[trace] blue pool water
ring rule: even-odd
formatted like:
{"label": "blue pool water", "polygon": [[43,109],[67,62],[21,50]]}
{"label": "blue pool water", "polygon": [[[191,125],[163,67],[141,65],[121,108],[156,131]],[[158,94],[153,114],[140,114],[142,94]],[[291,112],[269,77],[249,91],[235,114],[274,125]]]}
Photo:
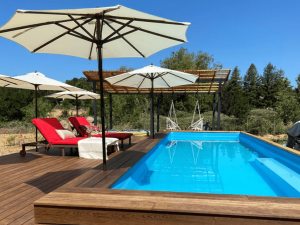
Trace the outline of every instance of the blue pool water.
{"label": "blue pool water", "polygon": [[299,157],[267,143],[242,133],[185,133],[173,132],[168,135],[125,174],[110,187],[116,189],[164,191],[206,193],[251,195],[293,197],[300,197],[300,176]]}

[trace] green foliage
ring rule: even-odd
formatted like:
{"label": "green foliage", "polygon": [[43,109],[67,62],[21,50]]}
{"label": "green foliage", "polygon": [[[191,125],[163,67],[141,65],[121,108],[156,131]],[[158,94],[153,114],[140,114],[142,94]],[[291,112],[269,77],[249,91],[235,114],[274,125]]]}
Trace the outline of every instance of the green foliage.
{"label": "green foliage", "polygon": [[0,98],[0,121],[3,121],[20,120],[23,118],[24,114],[20,109],[28,105],[28,103],[33,101],[34,96],[33,93],[35,92],[28,90],[24,90],[12,88],[8,88],[0,87],[0,93],[1,91]]}
{"label": "green foliage", "polygon": [[135,68],[125,66],[121,66],[119,69],[119,71],[133,71],[134,69]]}
{"label": "green foliage", "polygon": [[[41,96],[38,100],[38,117],[40,118],[44,118],[48,117],[48,113],[50,113],[53,107],[53,105],[44,98],[42,97]],[[35,105],[35,101],[32,101],[31,103],[21,109],[25,116],[22,118],[26,121],[29,122],[34,118],[36,117]]]}
{"label": "green foliage", "polygon": [[273,108],[275,107],[276,99],[276,95],[279,91],[288,87],[290,87],[290,83],[286,77],[284,77],[284,71],[280,69],[279,71],[275,66],[274,66],[270,63],[264,68],[264,72],[261,77],[261,81],[262,83],[260,91],[261,95],[261,97],[263,100],[263,107],[269,107]]}
{"label": "green foliage", "polygon": [[259,92],[260,86],[260,77],[256,68],[254,64],[252,63],[246,73],[243,79],[243,88],[244,94],[248,100],[249,107],[251,108],[260,106],[259,96],[260,96]]}
{"label": "green foliage", "polygon": [[161,67],[168,68],[174,70],[181,70],[202,69],[220,69],[222,68],[222,64],[218,62],[214,64],[214,59],[213,55],[210,55],[207,53],[199,50],[197,54],[193,53],[195,52],[189,53],[187,49],[183,47],[182,47],[176,52],[172,52],[170,57],[166,57],[164,60],[160,61]]}
{"label": "green foliage", "polygon": [[285,124],[291,121],[299,121],[300,119],[300,114],[299,116],[300,109],[299,102],[298,104],[296,93],[291,90],[293,89],[289,88],[287,88],[280,90],[276,95],[276,103],[274,104],[276,111]]}
{"label": "green foliage", "polygon": [[8,146],[13,146],[18,144],[18,142],[17,144],[15,138],[16,140],[16,136],[14,135],[10,135],[6,138],[6,142]]}
{"label": "green foliage", "polygon": [[242,88],[242,80],[240,76],[240,71],[237,66],[236,66],[233,71],[230,79],[227,83],[225,87],[223,92],[222,105],[222,112],[225,113],[230,116],[232,115],[236,117],[241,118],[245,117],[249,110],[249,107],[248,100]]}

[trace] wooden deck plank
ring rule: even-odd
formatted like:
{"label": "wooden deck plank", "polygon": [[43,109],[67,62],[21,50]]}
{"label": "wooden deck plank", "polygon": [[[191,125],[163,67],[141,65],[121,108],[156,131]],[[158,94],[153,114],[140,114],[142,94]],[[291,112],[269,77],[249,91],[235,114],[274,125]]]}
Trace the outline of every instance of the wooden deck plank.
{"label": "wooden deck plank", "polygon": [[[68,171],[70,172],[64,174],[64,176],[57,176],[53,179],[46,183],[42,185],[34,187],[34,186],[28,188],[28,190],[22,193],[19,193],[6,200],[1,202],[0,213],[0,219],[5,218],[9,215],[13,213],[17,212],[28,205],[32,205],[32,202],[38,199],[48,193],[54,190],[58,187],[59,187],[64,183],[66,179],[71,179],[74,177],[78,176],[78,171]],[[89,168],[86,168],[81,171],[82,173]]]}

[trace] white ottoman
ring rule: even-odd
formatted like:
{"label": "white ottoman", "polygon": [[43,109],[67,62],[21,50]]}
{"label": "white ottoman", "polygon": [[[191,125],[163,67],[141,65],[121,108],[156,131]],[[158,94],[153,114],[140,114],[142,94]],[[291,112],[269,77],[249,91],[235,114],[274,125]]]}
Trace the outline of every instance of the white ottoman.
{"label": "white ottoman", "polygon": [[[91,137],[89,138],[88,138],[78,141],[78,147],[79,157],[83,158],[92,159],[103,159],[102,144],[102,138],[96,137]],[[105,138],[105,143],[106,153],[107,154],[107,146],[114,145],[116,146],[118,152],[119,150],[119,144],[118,146],[119,140],[116,138]],[[107,155],[106,155],[106,159],[108,159]]]}

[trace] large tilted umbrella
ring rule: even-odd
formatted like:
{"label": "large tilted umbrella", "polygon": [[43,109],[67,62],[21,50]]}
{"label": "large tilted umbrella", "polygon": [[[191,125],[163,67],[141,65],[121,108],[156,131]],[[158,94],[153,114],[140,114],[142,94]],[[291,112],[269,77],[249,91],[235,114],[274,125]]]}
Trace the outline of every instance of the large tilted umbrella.
{"label": "large tilted umbrella", "polygon": [[197,80],[198,76],[178,71],[159,67],[151,65],[143,68],[115,76],[104,79],[114,85],[125,86],[139,88],[151,88],[151,117],[150,121],[151,125],[151,134],[154,139],[154,124],[153,101],[153,88],[168,88],[176,86],[191,84]]}
{"label": "large tilted umbrella", "polygon": [[163,49],[187,42],[186,35],[186,31],[190,23],[181,23],[158,17],[118,5],[113,7],[82,9],[33,11],[27,10],[17,10],[14,16],[4,26],[0,28],[0,36],[7,38],[20,44],[32,52],[59,54],[68,55],[86,58],[91,60],[98,59],[98,66],[100,87],[101,103],[101,112],[103,151],[103,170],[106,170],[105,128],[104,111],[103,86],[102,63],[102,58],[135,57],[147,57]]}
{"label": "large tilted umbrella", "polygon": [[92,92],[86,91],[67,91],[63,92],[55,93],[44,97],[54,98],[71,99],[75,99],[76,101],[76,115],[78,118],[78,100],[91,99],[100,99],[100,95],[97,94]]}
{"label": "large tilted umbrella", "polygon": [[[17,85],[10,83],[12,84],[8,84],[4,87],[7,87],[23,89],[35,90],[35,108],[36,118],[38,118],[38,115],[37,94],[39,90],[58,90],[56,91],[62,90],[75,91],[82,90],[82,89],[75,87],[59,81],[49,78],[48,78],[43,74],[39,72],[34,72],[29,74],[11,77],[18,81],[24,83],[22,84]],[[36,143],[37,141],[37,128],[36,130]]]}

